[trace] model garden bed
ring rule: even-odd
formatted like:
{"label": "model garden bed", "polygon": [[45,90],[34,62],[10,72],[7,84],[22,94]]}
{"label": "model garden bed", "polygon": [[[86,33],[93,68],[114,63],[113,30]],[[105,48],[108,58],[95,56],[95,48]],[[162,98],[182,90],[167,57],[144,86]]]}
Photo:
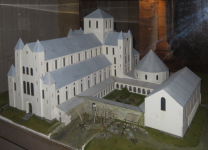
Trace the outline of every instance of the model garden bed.
{"label": "model garden bed", "polygon": [[146,96],[137,94],[135,93],[131,93],[126,89],[128,88],[124,88],[121,90],[115,90],[110,93],[104,97],[106,99],[118,102],[127,104],[135,106],[138,106],[144,102]]}

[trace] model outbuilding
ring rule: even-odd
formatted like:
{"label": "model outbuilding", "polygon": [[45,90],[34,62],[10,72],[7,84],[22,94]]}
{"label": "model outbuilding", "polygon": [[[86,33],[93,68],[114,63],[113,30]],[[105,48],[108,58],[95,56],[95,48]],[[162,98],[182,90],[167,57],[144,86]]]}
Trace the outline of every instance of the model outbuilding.
{"label": "model outbuilding", "polygon": [[190,125],[194,115],[198,107],[201,102],[200,83],[201,79],[197,76],[191,71],[185,67],[172,75],[164,82],[145,98],[145,126],[157,129],[180,137],[184,136],[187,130]]}

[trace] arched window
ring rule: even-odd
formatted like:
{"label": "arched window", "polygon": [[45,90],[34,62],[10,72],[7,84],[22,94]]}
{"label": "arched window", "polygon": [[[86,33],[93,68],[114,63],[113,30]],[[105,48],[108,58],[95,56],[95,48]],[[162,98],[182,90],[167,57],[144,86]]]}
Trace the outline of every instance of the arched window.
{"label": "arched window", "polygon": [[115,75],[116,77],[116,70],[114,70]]}
{"label": "arched window", "polygon": [[114,47],[112,51],[113,55],[115,54]]}
{"label": "arched window", "polygon": [[90,80],[88,80],[88,88],[90,88]]}
{"label": "arched window", "polygon": [[48,72],[48,61],[46,64],[46,72]]}
{"label": "arched window", "polygon": [[101,74],[100,73],[100,83],[102,80]]}
{"label": "arched window", "polygon": [[133,91],[136,92],[136,87],[135,88],[134,86]]}
{"label": "arched window", "polygon": [[14,81],[14,91],[16,91],[16,83]]}
{"label": "arched window", "polygon": [[161,110],[166,111],[166,100],[163,96],[161,99]]}
{"label": "arched window", "polygon": [[146,94],[146,92],[144,88],[142,91],[142,94]]}
{"label": "arched window", "polygon": [[106,54],[108,54],[108,47],[106,47]]}
{"label": "arched window", "polygon": [[28,81],[27,84],[27,94],[30,95],[30,85]]}
{"label": "arched window", "polygon": [[80,61],[80,52],[78,55],[78,61]]}
{"label": "arched window", "polygon": [[23,81],[23,86],[24,92],[26,95],[26,83],[27,82]]}
{"label": "arched window", "polygon": [[106,29],[107,27],[107,20],[106,22]]}
{"label": "arched window", "polygon": [[91,57],[93,57],[92,53],[92,49],[91,52]]}
{"label": "arched window", "polygon": [[73,56],[71,56],[71,64],[73,64]]}
{"label": "arched window", "polygon": [[116,64],[116,57],[114,57],[114,64]]}
{"label": "arched window", "polygon": [[42,90],[42,97],[44,100],[44,90]]}
{"label": "arched window", "polygon": [[87,52],[85,52],[85,59],[87,59]]}
{"label": "arched window", "polygon": [[57,60],[55,60],[55,69],[57,69]]}
{"label": "arched window", "polygon": [[65,58],[63,58],[63,66],[65,66]]}
{"label": "arched window", "polygon": [[147,93],[147,95],[150,94],[150,90],[148,90]]}
{"label": "arched window", "polygon": [[32,77],[33,75],[33,69],[31,67],[30,71]]}
{"label": "arched window", "polygon": [[57,95],[57,102],[58,106],[60,103],[59,99],[59,95]]}
{"label": "arched window", "polygon": [[34,86],[32,82],[31,85],[31,95],[34,96]]}
{"label": "arched window", "polygon": [[81,83],[81,92],[83,92],[83,87]]}
{"label": "arched window", "polygon": [[119,84],[116,84],[116,88],[119,89]]}
{"label": "arched window", "polygon": [[145,75],[145,80],[147,80],[147,75]]}
{"label": "arched window", "polygon": [[68,100],[68,91],[66,91],[66,100]]}
{"label": "arched window", "polygon": [[23,65],[23,74],[25,74],[25,67]]}
{"label": "arched window", "polygon": [[129,91],[132,91],[132,87],[130,85],[129,87]]}
{"label": "arched window", "polygon": [[89,19],[89,28],[91,28],[91,21]]}
{"label": "arched window", "polygon": [[158,80],[158,74],[156,77],[156,80]]}
{"label": "arched window", "polygon": [[96,28],[98,28],[98,21],[96,21]]}
{"label": "arched window", "polygon": [[96,76],[94,79],[95,84],[96,86]]}
{"label": "arched window", "polygon": [[27,66],[26,71],[27,71],[27,75],[29,75],[29,68]]}
{"label": "arched window", "polygon": [[138,93],[141,93],[141,89],[139,87],[138,89]]}
{"label": "arched window", "polygon": [[75,87],[74,88],[74,96],[76,94]]}
{"label": "arched window", "polygon": [[120,88],[123,89],[123,85],[121,83]]}

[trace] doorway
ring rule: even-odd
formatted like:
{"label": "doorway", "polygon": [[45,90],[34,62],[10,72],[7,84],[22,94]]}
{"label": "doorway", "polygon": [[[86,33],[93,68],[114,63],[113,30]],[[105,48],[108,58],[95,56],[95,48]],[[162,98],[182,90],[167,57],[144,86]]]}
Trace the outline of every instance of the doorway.
{"label": "doorway", "polygon": [[33,104],[29,103],[29,113],[32,113],[32,105]]}

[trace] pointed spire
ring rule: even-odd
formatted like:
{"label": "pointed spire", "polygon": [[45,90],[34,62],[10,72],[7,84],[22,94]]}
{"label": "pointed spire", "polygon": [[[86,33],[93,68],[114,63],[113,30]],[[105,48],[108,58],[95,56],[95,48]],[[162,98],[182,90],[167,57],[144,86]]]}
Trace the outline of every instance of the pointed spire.
{"label": "pointed spire", "polygon": [[131,32],[132,31],[128,30],[128,34],[131,39],[133,37]]}
{"label": "pointed spire", "polygon": [[15,74],[15,67],[12,65],[9,70],[8,74],[6,75],[10,76],[14,76]]}
{"label": "pointed spire", "polygon": [[74,34],[72,29],[70,27],[70,30],[68,34],[68,36],[73,36]]}
{"label": "pointed spire", "polygon": [[33,52],[40,52],[45,51],[45,50],[39,40],[38,39],[33,49]]}
{"label": "pointed spire", "polygon": [[82,30],[81,26],[79,30]]}
{"label": "pointed spire", "polygon": [[22,50],[24,48],[24,44],[21,38],[20,37],[14,49],[17,50]]}
{"label": "pointed spire", "polygon": [[43,82],[43,84],[50,85],[54,84],[55,82],[55,81],[51,74],[49,73],[48,72]]}
{"label": "pointed spire", "polygon": [[121,31],[118,37],[118,39],[124,40],[125,39],[123,34],[122,31]]}

